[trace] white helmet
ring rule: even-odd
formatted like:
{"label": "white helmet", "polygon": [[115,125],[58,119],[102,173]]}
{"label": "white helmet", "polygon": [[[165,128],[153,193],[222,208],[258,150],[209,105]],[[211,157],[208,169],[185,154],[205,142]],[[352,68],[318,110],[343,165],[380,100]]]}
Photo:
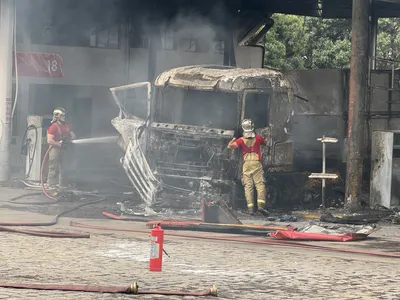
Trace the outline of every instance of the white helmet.
{"label": "white helmet", "polygon": [[242,121],[243,137],[246,138],[254,138],[255,136],[254,128],[254,124],[252,120],[250,119],[245,119]]}
{"label": "white helmet", "polygon": [[61,121],[63,116],[65,117],[65,113],[66,113],[65,109],[61,107],[56,107],[58,108],[54,109],[53,114],[53,118],[52,123],[59,121]]}

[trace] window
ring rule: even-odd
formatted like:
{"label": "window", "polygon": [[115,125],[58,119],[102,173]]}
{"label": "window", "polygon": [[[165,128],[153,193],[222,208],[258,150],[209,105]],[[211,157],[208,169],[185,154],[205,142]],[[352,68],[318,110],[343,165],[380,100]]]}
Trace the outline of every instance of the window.
{"label": "window", "polygon": [[195,40],[191,34],[189,37],[190,38],[184,38],[182,41],[182,47],[184,51],[189,52],[194,52],[198,51],[198,42],[196,38]]}
{"label": "window", "polygon": [[252,119],[255,125],[255,128],[264,128],[269,126],[269,103],[270,95],[265,93],[250,93],[252,92],[246,94],[245,103],[245,110],[244,119],[248,118]]}
{"label": "window", "polygon": [[222,54],[224,54],[225,48],[225,44],[224,40],[214,40],[212,44],[212,52]]}
{"label": "window", "polygon": [[150,37],[148,33],[145,29],[143,25],[144,24],[138,21],[140,20],[134,20],[130,19],[128,28],[129,42],[130,48],[141,48],[148,49],[150,45]]}
{"label": "window", "polygon": [[119,30],[118,26],[115,26],[108,29],[106,29],[99,31],[95,29],[93,30],[92,31],[90,38],[90,46],[93,47],[105,48],[114,49],[118,49],[119,45]]}
{"label": "window", "polygon": [[[115,49],[119,48],[119,21],[114,17],[111,10],[105,11],[100,15],[88,14],[87,9],[84,5],[86,1],[75,2],[71,4],[71,1],[57,1],[57,5],[52,1],[47,1],[46,7],[38,6],[32,6],[31,18],[28,19],[26,27],[30,27],[31,42],[35,44],[81,47],[94,47]],[[79,3],[79,5],[71,5]]]}
{"label": "window", "polygon": [[157,99],[158,103],[155,113],[155,118],[156,122],[191,125],[230,130],[236,127],[237,121],[237,103],[238,95],[235,93],[228,93],[204,91],[192,90],[187,90],[180,88],[176,88],[166,87],[159,95]]}
{"label": "window", "polygon": [[237,119],[237,93],[208,92],[204,91],[189,90],[187,91],[183,102],[182,117],[182,123],[187,125],[204,126],[212,128],[224,129],[227,130],[235,128]]}
{"label": "window", "polygon": [[204,38],[195,35],[191,33],[187,34],[180,40],[179,45],[179,51],[192,52],[205,53],[209,52],[210,45],[208,40]]}
{"label": "window", "polygon": [[171,29],[166,29],[162,35],[162,45],[163,49],[168,50],[173,50],[176,48],[175,41],[175,32]]}
{"label": "window", "polygon": [[130,47],[133,48],[140,48],[149,49],[150,39],[148,36],[144,35],[131,35],[130,43]]}

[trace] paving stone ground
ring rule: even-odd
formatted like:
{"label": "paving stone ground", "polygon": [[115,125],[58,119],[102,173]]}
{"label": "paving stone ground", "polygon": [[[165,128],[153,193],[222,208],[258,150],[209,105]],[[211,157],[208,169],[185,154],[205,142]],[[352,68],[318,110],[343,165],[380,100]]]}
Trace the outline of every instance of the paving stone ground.
{"label": "paving stone ground", "polygon": [[[188,239],[166,236],[165,247],[171,258],[165,258],[162,273],[148,272],[149,245],[148,234],[113,231],[102,231],[69,227],[70,218],[62,218],[60,223],[46,230],[65,230],[91,233],[91,239],[55,239],[29,236],[12,233],[0,232],[1,282],[26,283],[80,284],[128,285],[136,281],[142,289],[179,290],[184,289],[198,291],[217,285],[220,299],[400,299],[400,281],[399,277],[400,259],[384,258],[363,255],[312,250],[300,248]],[[6,289],[0,289],[0,299],[173,299],[183,299],[180,297],[118,295]],[[384,240],[391,230],[394,236],[400,231],[399,227],[391,227],[386,231],[382,232],[372,241],[345,243],[318,243],[330,246],[367,249],[375,251],[400,252],[398,240]],[[28,220],[39,221],[48,220],[51,216],[36,213],[1,207],[5,202],[0,201],[0,220]],[[101,219],[81,219],[71,219],[86,224],[142,230],[146,230],[144,224]],[[217,234],[201,233],[210,236],[220,236]],[[196,299],[193,297],[184,297],[184,299]],[[210,296],[202,299],[215,299]],[[384,243],[391,243],[389,248]]]}

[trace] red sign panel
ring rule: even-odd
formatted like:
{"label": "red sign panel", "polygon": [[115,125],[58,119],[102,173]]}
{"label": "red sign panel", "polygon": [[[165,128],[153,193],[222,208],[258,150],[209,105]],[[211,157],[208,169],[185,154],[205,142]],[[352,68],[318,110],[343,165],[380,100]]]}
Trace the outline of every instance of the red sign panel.
{"label": "red sign panel", "polygon": [[[44,53],[22,52],[17,52],[17,56],[18,76],[46,77],[59,78],[63,77],[63,61],[60,55],[52,53]],[[13,72],[15,76],[15,67]]]}

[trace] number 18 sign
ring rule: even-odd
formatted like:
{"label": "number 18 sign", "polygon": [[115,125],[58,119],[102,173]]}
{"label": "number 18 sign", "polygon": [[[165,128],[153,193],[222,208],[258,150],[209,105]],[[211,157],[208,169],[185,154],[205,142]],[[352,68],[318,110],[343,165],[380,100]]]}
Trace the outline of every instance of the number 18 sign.
{"label": "number 18 sign", "polygon": [[[53,53],[45,53],[23,52],[17,52],[17,56],[18,76],[46,77],[59,78],[63,78],[63,61],[60,55]],[[15,75],[15,65],[12,73]]]}

